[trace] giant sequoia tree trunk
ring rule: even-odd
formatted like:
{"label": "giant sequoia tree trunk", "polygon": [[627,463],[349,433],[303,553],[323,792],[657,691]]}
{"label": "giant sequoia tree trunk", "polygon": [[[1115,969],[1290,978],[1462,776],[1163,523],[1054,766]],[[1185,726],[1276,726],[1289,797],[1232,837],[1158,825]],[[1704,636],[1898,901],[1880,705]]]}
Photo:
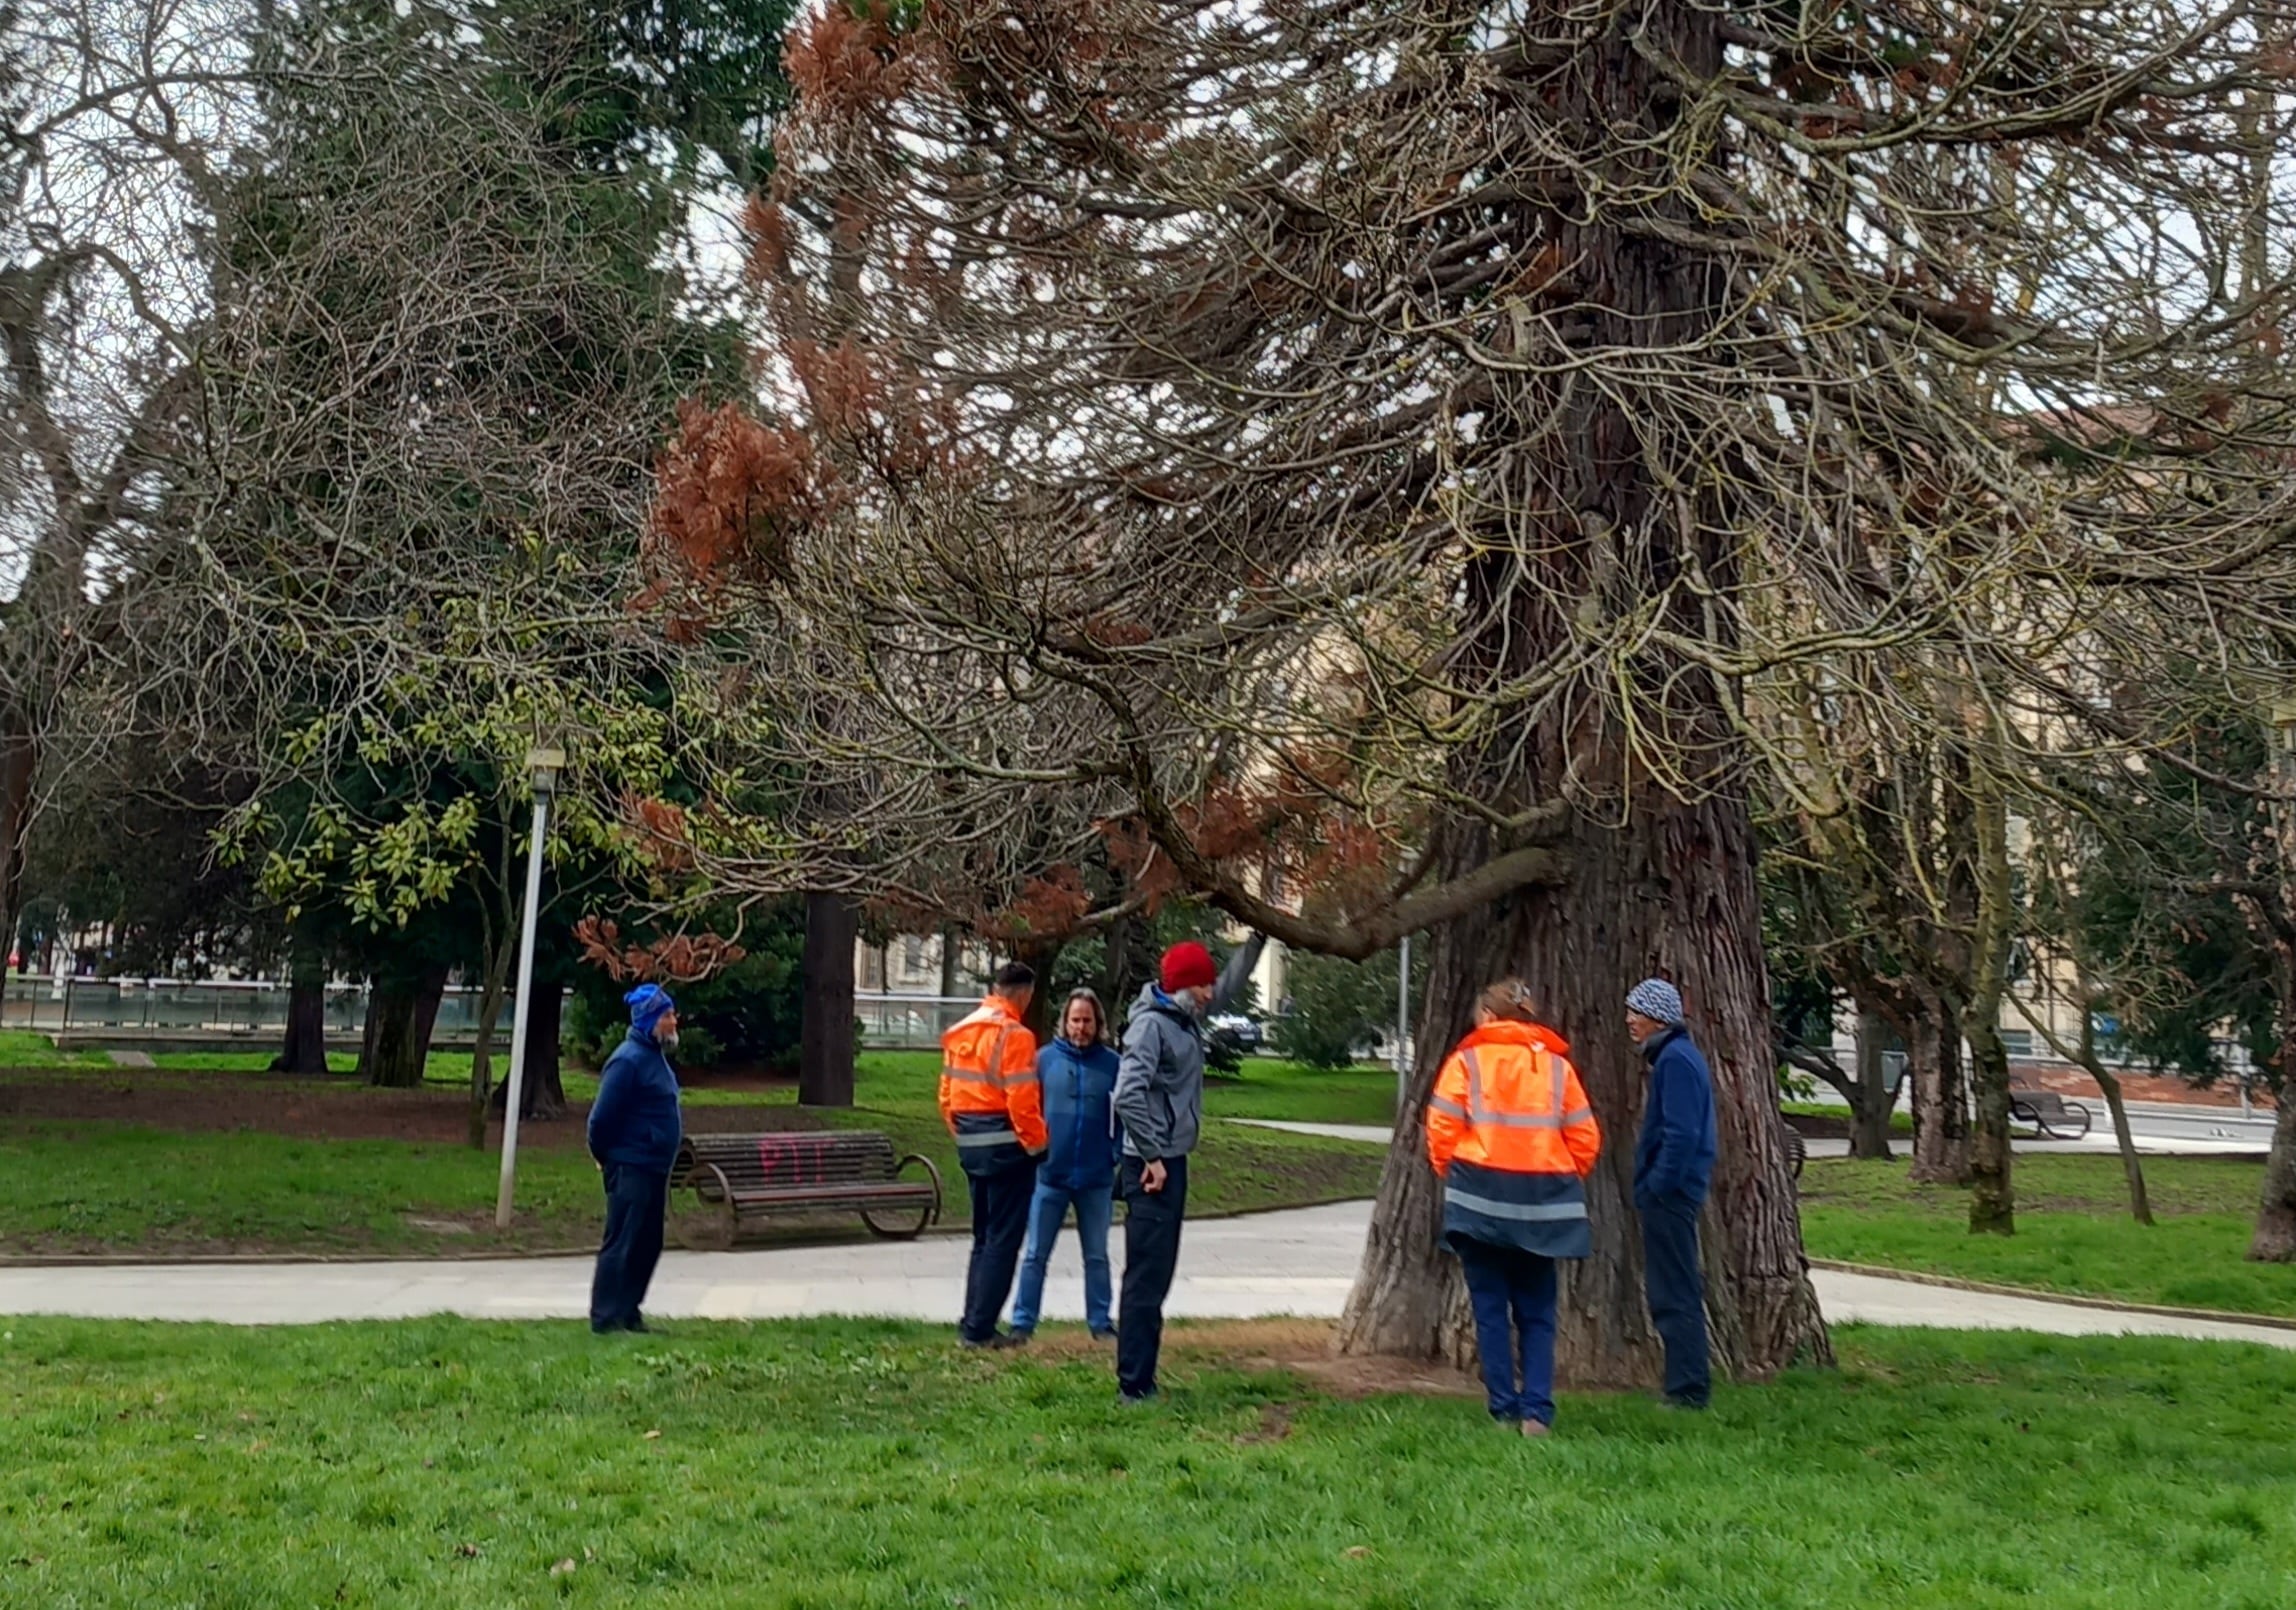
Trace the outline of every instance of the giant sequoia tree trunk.
{"label": "giant sequoia tree trunk", "polygon": [[[1530,730],[1504,733],[1462,767],[1461,788],[1501,812],[1574,797],[1563,878],[1467,917],[1439,933],[1416,1077],[1340,1334],[1343,1349],[1466,1357],[1455,1267],[1435,1250],[1441,1195],[1420,1148],[1420,1113],[1435,1066],[1464,1027],[1475,988],[1510,971],[1528,981],[1547,1020],[1569,1038],[1607,1142],[1588,1188],[1595,1251],[1568,1275],[1557,1357],[1565,1378],[1580,1386],[1654,1384],[1662,1356],[1644,1305],[1639,1227],[1631,1205],[1631,1134],[1642,1104],[1642,1064],[1623,1027],[1624,995],[1642,975],[1665,972],[1683,989],[1693,1034],[1714,1067],[1721,1145],[1704,1234],[1716,1359],[1735,1375],[1762,1376],[1799,1356],[1828,1357],[1828,1341],[1802,1257],[1797,1207],[1776,1115],[1775,1065],[1741,757],[1715,676],[1662,648],[1640,648],[1576,700],[1558,697]],[[1540,124],[1532,143],[1574,142],[1581,158],[1520,179],[1516,249],[1564,264],[1576,309],[1548,338],[1578,350],[1616,385],[1567,384],[1535,365],[1493,371],[1495,430],[1519,438],[1513,472],[1478,489],[1494,510],[1488,552],[1465,570],[1461,620],[1476,623],[1452,675],[1497,681],[1570,658],[1575,643],[1666,598],[1666,624],[1686,638],[1712,637],[1697,591],[1739,585],[1735,509],[1711,465],[1653,461],[1673,450],[1676,402],[1660,387],[1643,394],[1635,353],[1698,349],[1734,299],[1729,267],[1667,237],[1699,230],[1676,127],[1686,113],[1681,82],[1653,62],[1670,56],[1687,82],[1709,82],[1723,66],[1716,11],[1668,0],[1615,16],[1594,36],[1581,10],[1548,0],[1527,8],[1525,38],[1576,41],[1520,114]],[[1669,759],[1688,802],[1645,773],[1609,703],[1623,668],[1642,737]],[[1498,849],[1476,828],[1449,845],[1448,870],[1460,873]],[[1499,342],[1539,340],[1523,315]]]}
{"label": "giant sequoia tree trunk", "polygon": [[1574,834],[1568,878],[1451,925],[1436,936],[1413,1092],[1384,1172],[1362,1267],[1341,1326],[1342,1349],[1471,1360],[1474,1343],[1453,1261],[1438,1248],[1442,1192],[1424,1156],[1423,1109],[1436,1067],[1468,1025],[1477,989],[1511,970],[1528,981],[1547,1021],[1568,1038],[1606,1140],[1588,1190],[1595,1254],[1567,1271],[1557,1366],[1578,1387],[1645,1385],[1657,1380],[1662,1354],[1644,1302],[1639,1224],[1631,1203],[1633,1137],[1643,1101],[1644,1064],[1623,1027],[1624,996],[1638,979],[1662,971],[1684,991],[1692,1035],[1713,1063],[1721,1141],[1713,1193],[1702,1227],[1716,1359],[1739,1377],[1766,1375],[1798,1357],[1831,1358],[1802,1251],[1796,1202],[1777,1128],[1767,989],[1758,945],[1751,833],[1741,804],[1719,800],[1691,806],[1652,800],[1623,831],[1588,822]]}
{"label": "giant sequoia tree trunk", "polygon": [[810,892],[805,899],[806,925],[801,968],[801,1037],[799,1061],[799,1102],[805,1106],[850,1107],[854,1104],[856,1043],[854,958],[859,929],[859,909],[843,895]]}

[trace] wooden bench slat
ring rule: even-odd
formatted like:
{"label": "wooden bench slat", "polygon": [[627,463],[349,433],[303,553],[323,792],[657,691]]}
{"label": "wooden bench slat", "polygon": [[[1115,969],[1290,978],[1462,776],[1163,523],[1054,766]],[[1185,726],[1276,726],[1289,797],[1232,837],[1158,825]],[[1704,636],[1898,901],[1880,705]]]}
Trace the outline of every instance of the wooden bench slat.
{"label": "wooden bench slat", "polygon": [[[873,1233],[913,1236],[939,1217],[942,1198],[940,1174],[928,1158],[898,1158],[889,1136],[863,1131],[816,1132],[690,1135],[683,1144],[670,1182],[674,1188],[691,1187],[699,1200],[718,1209],[729,1243],[746,1228],[744,1221],[782,1212],[858,1211]],[[917,1215],[916,1223],[888,1229],[869,1216],[874,1212]],[[903,1166],[922,1163],[927,1179],[900,1177]]]}

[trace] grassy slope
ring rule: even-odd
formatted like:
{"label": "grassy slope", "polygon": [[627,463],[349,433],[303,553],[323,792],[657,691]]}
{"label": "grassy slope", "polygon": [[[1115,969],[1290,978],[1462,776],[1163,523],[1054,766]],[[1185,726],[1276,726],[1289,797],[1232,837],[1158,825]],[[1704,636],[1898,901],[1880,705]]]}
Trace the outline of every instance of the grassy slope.
{"label": "grassy slope", "polygon": [[1711,1416],[1672,1416],[1641,1399],[1565,1399],[1560,1433],[1545,1445],[1498,1433],[1461,1399],[1330,1400],[1283,1373],[1181,1363],[1165,1405],[1116,1410],[1103,1361],[981,1360],[916,1327],[850,1322],[676,1328],[669,1336],[596,1343],[571,1325],[485,1326],[441,1320],[265,1333],[258,1347],[226,1329],[15,1321],[0,1356],[14,1401],[0,1459],[0,1602],[67,1607],[525,1604],[703,1606],[1424,1606],[1727,1607],[2284,1607],[2296,1576],[2296,1452],[2285,1413],[2285,1357],[2171,1342],[1847,1331],[1844,1370],[1722,1393]]}
{"label": "grassy slope", "polygon": [[1814,1256],[2123,1300],[2296,1317],[2296,1267],[2244,1262],[2262,1172],[2255,1162],[2205,1158],[2147,1158],[2144,1169],[2159,1224],[2148,1230],[2128,1219],[2120,1161],[2116,1157],[2044,1155],[2016,1159],[2017,1233],[2012,1237],[1968,1235],[1966,1191],[1911,1183],[1905,1164],[1825,1159],[1810,1161],[1801,1180],[1805,1240]]}

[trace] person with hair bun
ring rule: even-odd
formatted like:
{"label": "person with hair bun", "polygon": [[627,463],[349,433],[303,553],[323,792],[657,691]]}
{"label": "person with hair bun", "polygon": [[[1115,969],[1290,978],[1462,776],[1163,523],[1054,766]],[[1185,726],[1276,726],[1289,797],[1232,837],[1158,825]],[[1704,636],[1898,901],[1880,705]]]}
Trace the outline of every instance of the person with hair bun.
{"label": "person with hair bun", "polygon": [[1558,1259],[1585,1259],[1592,1249],[1583,1182],[1600,1153],[1601,1134],[1563,1037],[1537,1021],[1533,997],[1521,980],[1510,978],[1491,984],[1477,999],[1474,1027],[1445,1060],[1426,1108],[1425,1127],[1430,1162],[1446,1188],[1442,1241],[1459,1256],[1473,1308],[1489,1411],[1498,1423],[1532,1438],[1547,1435],[1554,1419],[1553,1384]]}

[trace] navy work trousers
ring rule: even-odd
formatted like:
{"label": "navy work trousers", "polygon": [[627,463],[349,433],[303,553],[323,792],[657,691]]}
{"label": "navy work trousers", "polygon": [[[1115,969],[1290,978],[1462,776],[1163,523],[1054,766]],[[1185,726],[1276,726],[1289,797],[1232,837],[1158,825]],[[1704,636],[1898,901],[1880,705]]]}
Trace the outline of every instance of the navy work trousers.
{"label": "navy work trousers", "polygon": [[667,1174],[608,1163],[601,1168],[606,1200],[606,1220],[594,1276],[590,1310],[591,1328],[598,1333],[639,1328],[640,1309],[662,1251],[667,1192]]}
{"label": "navy work trousers", "polygon": [[1463,1239],[1457,1246],[1474,1315],[1488,1406],[1494,1418],[1511,1421],[1531,1419],[1551,1426],[1556,1412],[1552,1396],[1556,1339],[1557,1273],[1553,1259],[1519,1249]]}
{"label": "navy work trousers", "polygon": [[1142,1398],[1156,1392],[1164,1306],[1175,1274],[1186,1201],[1188,1160],[1185,1156],[1166,1159],[1166,1180],[1161,1190],[1151,1194],[1142,1187],[1142,1160],[1127,1156],[1121,1161],[1118,1190],[1126,1205],[1125,1258],[1118,1308],[1117,1372],[1120,1392],[1128,1398]]}
{"label": "navy work trousers", "polygon": [[984,1343],[996,1334],[997,1322],[1011,1292],[1028,1226],[1039,1162],[1030,1156],[983,1173],[967,1175],[972,1212],[972,1241],[960,1338],[971,1343]]}
{"label": "navy work trousers", "polygon": [[1664,1392],[1669,1399],[1688,1406],[1705,1407],[1710,1395],[1710,1360],[1697,1234],[1699,1208],[1685,1198],[1667,1197],[1642,1207],[1646,1293],[1651,1317],[1665,1350]]}

